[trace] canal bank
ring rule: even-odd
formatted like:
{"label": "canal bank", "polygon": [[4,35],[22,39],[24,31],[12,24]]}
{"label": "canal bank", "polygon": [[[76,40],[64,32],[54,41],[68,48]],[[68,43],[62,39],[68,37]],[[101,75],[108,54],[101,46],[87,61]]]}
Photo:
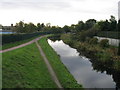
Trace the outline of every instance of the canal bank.
{"label": "canal bank", "polygon": [[45,54],[52,67],[56,74],[63,88],[77,88],[81,90],[83,90],[82,85],[77,83],[77,82],[74,78],[66,68],[65,66],[61,61],[59,56],[48,43],[47,40],[47,38],[42,38],[42,39],[38,41],[38,42]]}

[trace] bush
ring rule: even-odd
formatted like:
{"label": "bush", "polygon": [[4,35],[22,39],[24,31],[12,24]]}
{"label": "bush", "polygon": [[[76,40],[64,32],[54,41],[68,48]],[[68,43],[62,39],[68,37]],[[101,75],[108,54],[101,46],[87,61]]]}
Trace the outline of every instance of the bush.
{"label": "bush", "polygon": [[97,44],[98,43],[98,39],[97,38],[93,38],[89,40],[89,43],[92,44]]}
{"label": "bush", "polygon": [[88,44],[91,39],[90,37],[86,37],[86,41]]}
{"label": "bush", "polygon": [[98,31],[93,29],[89,29],[89,30],[84,31],[86,30],[84,30],[75,34],[77,35],[75,36],[76,38],[75,39],[79,40],[77,41],[85,42],[87,38],[93,38],[93,36],[95,36]]}
{"label": "bush", "polygon": [[120,61],[118,60],[114,62],[114,68],[118,70],[120,70]]}
{"label": "bush", "polygon": [[109,40],[108,39],[104,39],[100,41],[99,45],[103,48],[110,46],[109,45]]}
{"label": "bush", "polygon": [[66,43],[68,44],[71,43],[72,39],[71,41],[71,34],[62,34],[60,38]]}

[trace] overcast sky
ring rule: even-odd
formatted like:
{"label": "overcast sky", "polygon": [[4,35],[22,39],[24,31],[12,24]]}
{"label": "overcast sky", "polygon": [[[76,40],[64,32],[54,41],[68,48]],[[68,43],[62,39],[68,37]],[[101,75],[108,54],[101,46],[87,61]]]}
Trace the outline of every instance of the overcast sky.
{"label": "overcast sky", "polygon": [[25,22],[31,22],[35,23],[35,24],[39,22],[42,23],[51,23],[51,25],[57,25],[61,26],[75,24],[79,21],[81,20],[85,21],[89,19],[103,20],[111,18],[110,17],[110,15],[112,15],[116,17],[117,20],[118,16],[118,1],[120,1],[120,0],[0,0],[0,24],[5,25],[10,25],[11,23],[16,24],[14,23],[21,21],[19,20],[23,20]]}

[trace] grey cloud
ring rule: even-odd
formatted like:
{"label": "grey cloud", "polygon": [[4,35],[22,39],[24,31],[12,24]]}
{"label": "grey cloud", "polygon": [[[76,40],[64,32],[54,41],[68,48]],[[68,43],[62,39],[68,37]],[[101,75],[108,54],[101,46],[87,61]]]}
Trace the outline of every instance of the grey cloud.
{"label": "grey cloud", "polygon": [[0,2],[0,8],[6,9],[4,8],[8,9],[19,8],[29,8],[42,9],[63,9],[71,7],[70,3],[66,2],[39,2],[41,1],[37,2],[36,0],[34,1],[30,0],[32,1],[27,2],[28,1],[26,0],[26,3],[25,0],[23,3],[22,1],[18,2],[17,0],[14,2],[14,0],[13,1],[9,0],[7,0],[3,2]]}
{"label": "grey cloud", "polygon": [[[90,1],[86,0],[0,0],[0,8],[4,9],[8,9],[21,8],[37,9],[42,10],[50,10],[48,11],[53,10],[59,10],[64,11],[66,10],[72,12],[88,13],[94,13],[92,14],[96,13],[101,14],[99,13],[104,13],[104,11],[98,10],[97,11],[93,9],[90,9],[86,7],[84,8],[85,7],[81,8],[83,7],[79,8],[76,8],[72,7],[72,2],[79,2],[77,3],[81,2],[81,3],[85,1],[86,3],[86,1],[89,2],[89,1],[94,2],[94,0],[88,0]],[[98,1],[102,1],[100,2],[109,1],[107,0],[95,0]],[[112,3],[113,0],[111,0]]]}

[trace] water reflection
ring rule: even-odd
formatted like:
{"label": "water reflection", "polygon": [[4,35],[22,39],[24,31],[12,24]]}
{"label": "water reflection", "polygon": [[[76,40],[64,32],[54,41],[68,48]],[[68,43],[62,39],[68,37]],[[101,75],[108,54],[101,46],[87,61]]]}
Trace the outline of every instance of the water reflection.
{"label": "water reflection", "polygon": [[65,44],[64,44],[62,40],[53,42],[54,41],[52,41],[48,39],[48,42],[53,48],[61,57],[61,59],[63,63],[68,69],[70,72],[74,77],[77,81],[77,82],[81,84],[86,88],[113,88],[120,87],[120,72],[110,69],[112,68],[107,68],[107,65],[103,65],[103,63],[98,62],[94,60],[92,60],[92,61],[82,56],[79,56],[79,54],[76,49],[74,49]]}
{"label": "water reflection", "polygon": [[[107,75],[111,75],[113,79],[116,83],[116,87],[119,88],[120,88],[120,71],[117,71],[111,68],[110,65],[112,64],[104,64],[103,66],[103,63],[99,61],[93,61],[91,60],[94,71],[95,70],[98,72],[102,72],[100,73],[105,72],[106,72]],[[110,63],[112,63],[111,61]]]}
{"label": "water reflection", "polygon": [[[67,57],[72,56],[70,57],[74,56],[78,56],[80,54],[75,50],[77,49],[73,49],[68,46],[69,45],[63,44],[63,41],[62,40],[58,41],[55,41],[55,42],[48,39],[48,43],[54,48],[56,48],[58,49],[55,49],[58,53],[59,54],[62,56]],[[61,49],[62,46],[63,48]],[[68,51],[69,48],[69,53]],[[61,47],[59,48],[57,47]],[[65,47],[66,48],[64,48],[64,47]]]}

